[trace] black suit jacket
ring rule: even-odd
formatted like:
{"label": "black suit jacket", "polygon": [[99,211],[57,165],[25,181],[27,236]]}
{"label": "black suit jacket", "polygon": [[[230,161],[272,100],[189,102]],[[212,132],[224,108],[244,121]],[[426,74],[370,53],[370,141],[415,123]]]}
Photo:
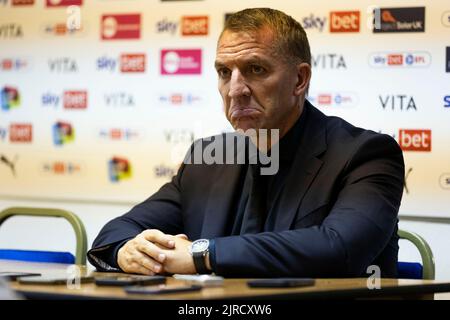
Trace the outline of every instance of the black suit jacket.
{"label": "black suit jacket", "polygon": [[[279,196],[277,216],[273,232],[233,236],[226,235],[226,227],[236,193],[242,191],[236,188],[243,165],[207,164],[197,165],[193,164],[183,165],[173,179],[147,200],[136,206],[128,213],[111,221],[103,228],[93,244],[93,248],[88,254],[89,261],[102,271],[108,267],[99,258],[103,250],[126,239],[134,237],[145,229],[155,228],[169,234],[186,233],[191,240],[202,238],[215,239],[216,259],[216,273],[224,276],[243,277],[270,277],[287,276],[310,277],[353,277],[366,275],[368,265],[378,265],[384,277],[396,277],[398,245],[397,228],[397,216],[402,195],[404,179],[404,166],[402,153],[397,143],[392,137],[355,127],[340,118],[326,116],[306,101],[304,106],[309,110],[302,136],[283,190]],[[216,135],[215,139],[224,139]]]}

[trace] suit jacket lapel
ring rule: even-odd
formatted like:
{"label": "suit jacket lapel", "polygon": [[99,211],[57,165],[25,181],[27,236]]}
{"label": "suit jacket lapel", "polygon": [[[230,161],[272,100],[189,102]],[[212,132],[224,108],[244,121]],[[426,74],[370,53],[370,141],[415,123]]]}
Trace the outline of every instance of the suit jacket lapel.
{"label": "suit jacket lapel", "polygon": [[[323,162],[316,157],[326,150],[326,128],[324,127],[325,119],[323,114],[312,106],[307,100],[304,107],[309,109],[308,118],[306,122],[301,141],[296,153],[295,158],[288,176],[282,193],[280,199],[279,211],[275,222],[274,231],[279,231],[288,230],[292,224],[302,200],[320,169]],[[299,217],[303,214],[300,211]]]}

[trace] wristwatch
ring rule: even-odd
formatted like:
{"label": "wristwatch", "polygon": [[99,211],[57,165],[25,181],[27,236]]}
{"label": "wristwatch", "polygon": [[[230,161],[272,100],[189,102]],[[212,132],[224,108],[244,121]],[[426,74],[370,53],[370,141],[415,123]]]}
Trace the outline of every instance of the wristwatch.
{"label": "wristwatch", "polygon": [[207,256],[209,245],[209,240],[207,239],[199,239],[194,241],[191,245],[190,252],[193,258],[194,263],[196,270],[198,274],[203,274],[210,273],[206,266],[205,259],[206,254]]}

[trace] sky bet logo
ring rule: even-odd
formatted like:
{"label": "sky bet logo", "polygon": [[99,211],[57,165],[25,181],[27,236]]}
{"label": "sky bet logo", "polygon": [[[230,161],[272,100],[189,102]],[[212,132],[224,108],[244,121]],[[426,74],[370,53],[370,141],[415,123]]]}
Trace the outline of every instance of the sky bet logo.
{"label": "sky bet logo", "polygon": [[10,142],[13,143],[31,143],[32,141],[33,134],[32,133],[32,124],[26,123],[12,123],[9,128],[10,136]]}
{"label": "sky bet logo", "polygon": [[55,145],[57,146],[61,146],[74,141],[75,137],[74,129],[70,123],[58,121],[53,126],[53,140]]}
{"label": "sky bet logo", "polygon": [[132,171],[130,162],[126,159],[121,157],[113,157],[108,163],[109,177],[111,182],[117,182],[121,181],[125,179],[130,179],[132,175]]}
{"label": "sky bet logo", "polygon": [[450,110],[450,95],[448,95],[444,97],[444,107],[449,108]]}
{"label": "sky bet logo", "polygon": [[[183,16],[181,19],[181,36],[204,36],[208,35],[209,23],[209,16]],[[179,23],[175,21],[170,21],[166,18],[165,18],[157,23],[156,28],[158,33],[169,33],[175,36]]]}
{"label": "sky bet logo", "polygon": [[403,151],[409,151],[430,152],[431,150],[431,130],[425,129],[399,129],[399,145]]}
{"label": "sky bet logo", "polygon": [[107,14],[102,16],[101,21],[101,40],[113,40],[136,39],[140,39],[141,19],[141,14]]}
{"label": "sky bet logo", "polygon": [[[140,73],[145,72],[146,68],[146,55],[139,53],[135,53],[133,54],[121,54],[119,58],[119,64],[120,72],[125,73]],[[97,66],[97,70],[101,71],[104,70],[113,72],[118,68],[116,68],[118,63],[117,59],[108,57],[107,56],[103,56],[98,58],[96,62]]]}
{"label": "sky bet logo", "polygon": [[330,13],[330,32],[333,33],[358,32],[360,31],[360,11],[335,11]]}
{"label": "sky bet logo", "polygon": [[6,86],[1,89],[0,94],[0,99],[1,109],[5,111],[7,111],[11,109],[19,107],[20,103],[20,96],[17,88],[12,87],[8,86]]}
{"label": "sky bet logo", "polygon": [[321,32],[322,32],[325,26],[327,19],[327,17],[316,17],[312,12],[309,16],[303,17],[300,21],[303,28],[308,31],[311,30],[317,30]]}
{"label": "sky bet logo", "polygon": [[[68,90],[64,91],[62,99],[63,109],[76,109],[80,110],[82,109],[86,109],[87,107],[88,98],[87,91],[81,90]],[[42,97],[42,104],[45,108],[45,106],[49,106],[57,108],[60,104],[61,99],[59,95],[57,95],[50,93],[45,93]]]}

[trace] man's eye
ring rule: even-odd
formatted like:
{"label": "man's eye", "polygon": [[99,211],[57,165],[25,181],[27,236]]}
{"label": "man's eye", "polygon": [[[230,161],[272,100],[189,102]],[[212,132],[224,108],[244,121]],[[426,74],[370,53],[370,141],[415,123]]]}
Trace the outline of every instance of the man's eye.
{"label": "man's eye", "polygon": [[217,72],[219,76],[219,77],[224,78],[226,78],[230,76],[230,70],[225,68],[220,68],[222,69],[218,69]]}
{"label": "man's eye", "polygon": [[250,69],[251,69],[252,74],[256,74],[257,75],[261,74],[266,70],[262,67],[257,65],[252,65]]}

